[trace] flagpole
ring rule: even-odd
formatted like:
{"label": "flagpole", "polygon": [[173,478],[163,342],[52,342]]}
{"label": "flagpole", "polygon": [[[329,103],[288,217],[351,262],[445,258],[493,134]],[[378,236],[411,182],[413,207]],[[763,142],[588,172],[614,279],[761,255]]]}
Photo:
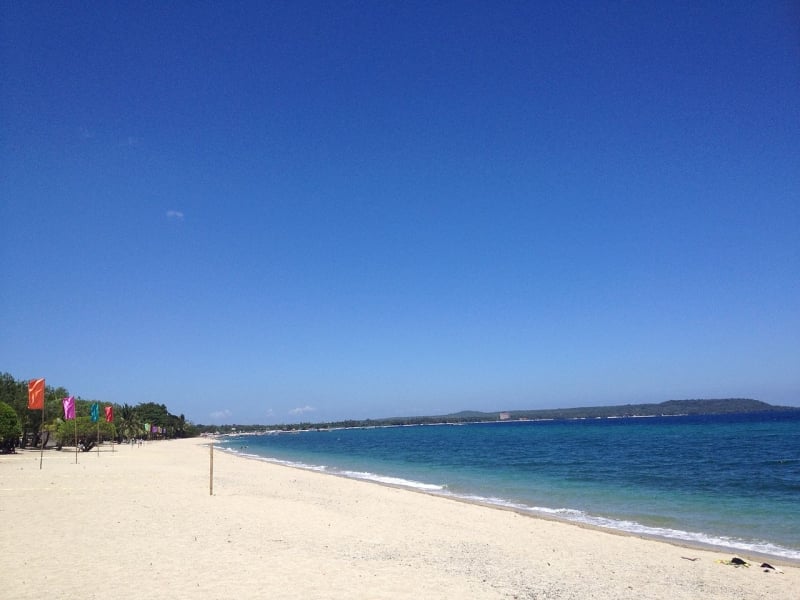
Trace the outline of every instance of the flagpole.
{"label": "flagpole", "polygon": [[113,424],[113,406],[108,406],[104,409],[106,421],[108,423],[112,423],[111,436],[111,440],[112,454],[115,450],[115,445],[114,447],[116,433],[116,429]]}
{"label": "flagpole", "polygon": [[213,496],[213,458],[214,442],[214,438],[213,433],[211,437],[210,448],[210,467],[209,490],[209,494]]}
{"label": "flagpole", "polygon": [[98,415],[97,426],[97,456],[99,459],[100,449],[100,432],[99,417]]}
{"label": "flagpole", "polygon": [[40,450],[40,470],[42,470],[43,452],[45,441],[44,437],[42,435],[45,423],[44,414],[45,416],[45,405],[46,403],[43,397],[42,408],[42,420],[40,428],[41,447]]}
{"label": "flagpole", "polygon": [[74,422],[75,440],[75,464],[78,464],[78,448],[77,427],[77,417],[76,414],[73,418]]}

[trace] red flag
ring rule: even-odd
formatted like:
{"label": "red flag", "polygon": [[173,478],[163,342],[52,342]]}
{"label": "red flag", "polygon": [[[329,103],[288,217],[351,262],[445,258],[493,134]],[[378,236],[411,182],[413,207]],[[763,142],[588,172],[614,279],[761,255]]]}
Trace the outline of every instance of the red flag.
{"label": "red flag", "polygon": [[113,406],[106,406],[104,410],[105,410],[105,416],[106,422],[113,422]]}
{"label": "red flag", "polygon": [[45,379],[29,380],[28,391],[28,409],[35,410],[44,410]]}

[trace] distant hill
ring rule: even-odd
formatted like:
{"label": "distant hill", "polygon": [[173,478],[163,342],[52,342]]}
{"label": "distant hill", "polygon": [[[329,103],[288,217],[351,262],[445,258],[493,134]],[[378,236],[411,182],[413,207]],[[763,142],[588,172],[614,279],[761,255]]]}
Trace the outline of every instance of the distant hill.
{"label": "distant hill", "polygon": [[503,416],[511,419],[557,419],[647,416],[704,415],[760,412],[786,410],[787,407],[778,407],[758,400],[737,398],[728,399],[706,399],[672,400],[654,404],[635,404],[608,406],[534,410],[509,411]]}
{"label": "distant hill", "polygon": [[[331,423],[308,423],[266,426],[260,425],[240,425],[235,427],[238,432],[272,430],[324,429],[347,427],[369,427],[430,424],[488,422],[511,420],[540,420],[544,419],[561,420],[567,419],[693,415],[708,415],[799,410],[795,407],[774,406],[758,400],[737,398],[727,399],[705,399],[671,400],[659,403],[570,408],[505,411],[491,412],[463,411],[446,415],[384,418],[384,419],[350,420]],[[233,426],[200,426],[201,430],[228,432]]]}

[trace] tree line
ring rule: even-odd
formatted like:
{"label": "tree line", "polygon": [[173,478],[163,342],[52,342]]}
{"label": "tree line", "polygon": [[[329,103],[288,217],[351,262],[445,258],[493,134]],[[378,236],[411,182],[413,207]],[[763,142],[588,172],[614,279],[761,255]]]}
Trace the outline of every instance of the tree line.
{"label": "tree line", "polygon": [[[97,442],[113,440],[120,443],[126,440],[141,438],[169,439],[195,436],[200,433],[193,424],[185,419],[184,415],[172,415],[163,404],[144,402],[134,406],[75,397],[76,420],[65,421],[62,400],[71,395],[65,387],[45,386],[44,410],[28,410],[28,380],[17,380],[9,373],[1,373],[0,378],[0,451],[12,451],[16,447],[48,445],[74,445],[76,436],[79,446],[88,451]],[[96,403],[101,406],[97,423],[90,420],[90,407]],[[106,422],[103,410],[105,406],[113,406],[113,421]]]}

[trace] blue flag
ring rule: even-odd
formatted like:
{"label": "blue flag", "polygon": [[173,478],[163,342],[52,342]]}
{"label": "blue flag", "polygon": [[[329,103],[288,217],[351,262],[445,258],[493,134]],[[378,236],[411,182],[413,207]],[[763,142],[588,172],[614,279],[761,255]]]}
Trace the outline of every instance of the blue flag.
{"label": "blue flag", "polygon": [[91,405],[90,411],[91,421],[96,423],[99,419],[99,404],[95,403]]}

